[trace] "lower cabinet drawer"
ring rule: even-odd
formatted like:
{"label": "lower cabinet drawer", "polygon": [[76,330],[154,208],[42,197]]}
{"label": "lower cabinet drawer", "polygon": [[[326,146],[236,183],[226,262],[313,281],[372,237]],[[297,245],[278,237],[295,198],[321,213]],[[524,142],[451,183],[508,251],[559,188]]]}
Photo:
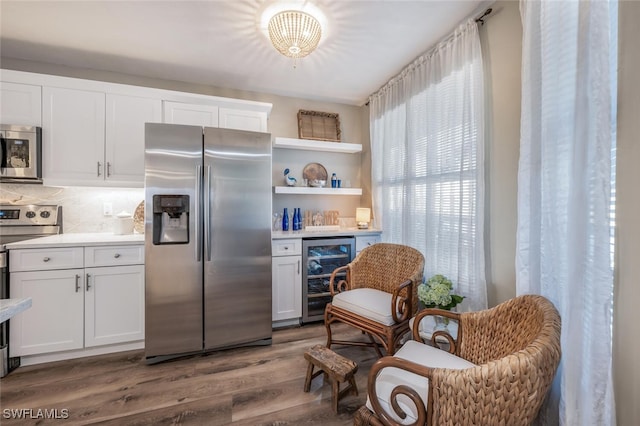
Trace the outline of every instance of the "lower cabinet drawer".
{"label": "lower cabinet drawer", "polygon": [[11,272],[49,270],[83,268],[84,260],[83,251],[83,247],[71,247],[69,248],[54,248],[30,249],[10,250],[9,257],[9,269]]}
{"label": "lower cabinet drawer", "polygon": [[276,239],[272,241],[272,256],[279,256],[302,255],[302,239]]}
{"label": "lower cabinet drawer", "polygon": [[85,266],[89,267],[110,266],[144,264],[144,245],[128,245],[126,246],[107,246],[85,247]]}
{"label": "lower cabinet drawer", "polygon": [[369,236],[356,236],[356,252],[360,252],[361,251],[365,248],[377,243],[381,242],[381,236],[379,235],[373,235]]}

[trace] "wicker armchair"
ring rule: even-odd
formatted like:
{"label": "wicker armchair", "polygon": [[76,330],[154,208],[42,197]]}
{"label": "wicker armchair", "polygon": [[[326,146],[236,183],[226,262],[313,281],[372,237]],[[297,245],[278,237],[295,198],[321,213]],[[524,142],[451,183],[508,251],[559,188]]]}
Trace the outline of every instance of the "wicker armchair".
{"label": "wicker armchair", "polygon": [[[395,357],[384,357],[373,365],[369,374],[367,403],[355,414],[354,425],[529,425],[535,419],[554,377],[560,358],[560,317],[553,304],[542,296],[524,295],[507,301],[491,309],[478,312],[456,313],[434,309],[425,309],[418,314],[412,328],[414,340],[408,341],[397,353]],[[448,336],[449,352],[419,341],[419,322],[426,316],[437,314],[459,321],[457,341]],[[447,335],[441,331],[433,332],[431,344],[435,345]]]}
{"label": "wicker armchair", "polygon": [[[417,311],[418,300],[417,295],[417,286],[422,282],[424,263],[424,257],[418,250],[402,245],[386,243],[378,243],[366,248],[349,264],[334,270],[329,281],[333,301],[326,306],[324,318],[327,335],[327,347],[336,344],[373,346],[380,357],[380,346],[390,355],[394,354],[399,341],[409,330],[409,320]],[[336,322],[342,322],[359,329],[368,335],[369,342],[360,342],[336,340],[332,337],[331,325]],[[346,277],[336,283],[337,275],[346,271]]]}

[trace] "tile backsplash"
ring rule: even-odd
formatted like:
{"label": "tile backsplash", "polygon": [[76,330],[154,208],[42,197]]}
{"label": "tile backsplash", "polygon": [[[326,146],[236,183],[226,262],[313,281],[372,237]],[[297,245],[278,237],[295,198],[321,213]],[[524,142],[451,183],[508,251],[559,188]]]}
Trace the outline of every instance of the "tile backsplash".
{"label": "tile backsplash", "polygon": [[[54,204],[63,206],[63,227],[64,233],[86,233],[113,232],[113,223],[115,215],[122,211],[126,211],[133,215],[136,208],[140,202],[144,200],[144,188],[138,188],[63,187],[53,187],[29,184],[1,184],[0,189],[0,203],[20,205],[31,204]],[[104,203],[111,203],[114,216],[103,216],[103,210]]]}

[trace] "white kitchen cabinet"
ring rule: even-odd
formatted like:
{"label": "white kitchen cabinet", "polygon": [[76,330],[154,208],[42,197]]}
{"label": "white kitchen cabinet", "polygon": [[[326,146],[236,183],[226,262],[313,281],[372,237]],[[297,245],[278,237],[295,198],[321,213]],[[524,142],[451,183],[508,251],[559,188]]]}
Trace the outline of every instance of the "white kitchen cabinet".
{"label": "white kitchen cabinet", "polygon": [[85,247],[84,252],[84,267],[113,266],[144,264],[144,245],[129,245],[125,246],[97,246]]}
{"label": "white kitchen cabinet", "polygon": [[377,234],[379,235],[355,236],[356,242],[356,256],[365,248],[374,244],[381,242],[381,235]]}
{"label": "white kitchen cabinet", "polygon": [[4,81],[0,83],[0,123],[5,124],[32,126],[42,126],[42,86],[34,85],[13,83]]}
{"label": "white kitchen cabinet", "polygon": [[13,318],[10,323],[11,352],[13,356],[38,355],[140,341],[144,339],[144,245],[47,248],[10,250],[10,292],[13,297],[32,297],[32,308]]}
{"label": "white kitchen cabinet", "polygon": [[163,104],[163,121],[166,123],[212,127],[216,127],[261,132],[267,132],[267,112],[249,109],[221,107],[213,105],[164,101]]}
{"label": "white kitchen cabinet", "polygon": [[10,271],[22,272],[27,271],[35,271],[64,269],[83,268],[83,263],[84,253],[82,247],[66,247],[62,248],[43,248],[24,250],[12,250],[9,259],[9,265]]}
{"label": "white kitchen cabinet", "polygon": [[85,292],[84,299],[85,327],[84,346],[88,347],[140,340],[144,339],[144,265],[128,265],[130,266],[85,268]]}
{"label": "white kitchen cabinet", "polygon": [[219,106],[185,103],[179,102],[163,101],[163,122],[172,124],[193,125],[212,127],[218,127],[219,119],[218,121]]}
{"label": "white kitchen cabinet", "polygon": [[84,311],[84,294],[82,284],[84,273],[83,269],[66,269],[29,272],[11,272],[11,296],[17,298],[32,297],[32,307],[11,319],[10,324],[10,344],[12,356],[22,356],[62,351],[83,348],[84,324],[82,320]]}
{"label": "white kitchen cabinet", "polygon": [[302,243],[301,239],[283,239],[272,241],[272,321],[278,321],[296,319],[302,317]]}
{"label": "white kitchen cabinet", "polygon": [[219,110],[219,127],[224,128],[259,132],[267,132],[267,115],[265,112],[239,109],[225,108],[220,107]]}
{"label": "white kitchen cabinet", "polygon": [[53,87],[43,87],[43,178],[45,185],[70,185],[76,183],[83,185],[97,185],[103,182],[105,170],[104,154],[105,140],[105,94],[101,92]]}
{"label": "white kitchen cabinet", "polygon": [[43,149],[44,153],[44,183],[50,185],[109,185],[133,187],[142,187],[144,183],[144,152],[145,122],[161,122],[161,101],[157,99],[131,96],[107,94],[99,92],[60,88],[45,87],[43,96],[45,100],[44,113]]}
{"label": "white kitchen cabinet", "polygon": [[44,185],[142,187],[144,183],[144,123],[159,122],[217,127],[223,127],[266,132],[268,117],[272,104],[143,87],[0,69],[0,123],[42,126],[43,142],[43,179]]}
{"label": "white kitchen cabinet", "polygon": [[158,99],[111,94],[106,94],[106,138],[104,158],[105,170],[103,176],[105,180],[119,186],[144,187],[145,126],[146,122],[162,122],[162,101]]}

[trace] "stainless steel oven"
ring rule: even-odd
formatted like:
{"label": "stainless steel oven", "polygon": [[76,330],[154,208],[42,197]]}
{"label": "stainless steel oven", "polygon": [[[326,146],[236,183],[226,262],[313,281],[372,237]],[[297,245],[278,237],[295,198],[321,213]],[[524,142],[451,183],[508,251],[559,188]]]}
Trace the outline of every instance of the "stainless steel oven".
{"label": "stainless steel oven", "polygon": [[40,127],[0,124],[0,181],[5,182],[38,183],[42,183],[42,131]]}
{"label": "stainless steel oven", "polygon": [[[4,377],[9,371],[8,358],[8,341],[9,337],[8,330],[8,321],[0,323],[0,377]],[[9,298],[8,268],[7,253],[1,245],[0,248],[0,299],[5,299]]]}
{"label": "stainless steel oven", "polygon": [[[0,299],[6,299],[11,297],[10,286],[10,277],[8,266],[9,251],[5,248],[5,244],[36,238],[59,234],[63,233],[62,218],[62,207],[54,205],[0,205]],[[20,365],[20,357],[12,358],[9,345],[10,319],[0,325],[0,378],[4,376]]]}

